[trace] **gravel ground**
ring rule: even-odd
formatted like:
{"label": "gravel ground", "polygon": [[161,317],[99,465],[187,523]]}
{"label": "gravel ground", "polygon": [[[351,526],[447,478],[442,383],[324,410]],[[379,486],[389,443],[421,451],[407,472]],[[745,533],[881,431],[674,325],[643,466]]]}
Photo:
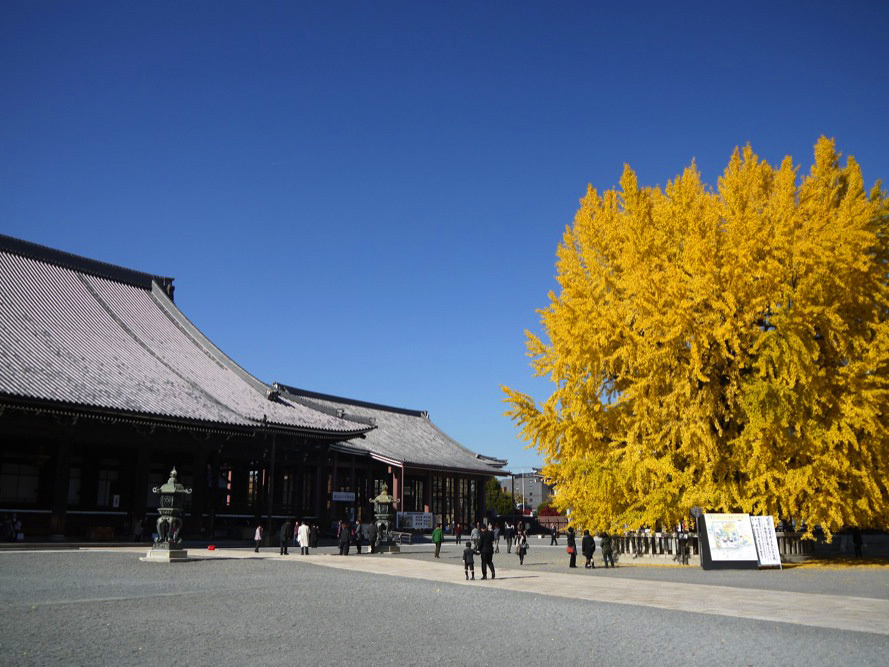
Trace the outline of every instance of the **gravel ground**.
{"label": "gravel ground", "polygon": [[[798,567],[782,570],[738,570],[704,571],[699,566],[657,565],[640,565],[630,557],[618,562],[618,568],[605,570],[598,550],[595,555],[596,571],[588,571],[583,568],[583,557],[578,555],[578,569],[570,571],[563,539],[559,546],[537,545],[533,539],[524,564],[520,566],[516,554],[507,554],[504,546],[494,559],[495,567],[518,568],[575,574],[579,576],[603,576],[702,584],[808,593],[815,593],[883,599],[889,599],[889,567],[877,568],[861,568],[847,567],[835,569]],[[406,546],[400,557],[407,557],[433,560],[434,546],[424,545]],[[444,543],[441,556],[443,561],[461,562],[462,546]]]}
{"label": "gravel ground", "polygon": [[220,559],[169,565],[143,563],[132,553],[58,551],[53,553],[0,553],[0,663],[7,665],[118,665],[122,664],[251,665],[317,664],[321,663],[479,665],[518,661],[523,665],[584,664],[623,665],[632,660],[661,665],[886,665],[889,637],[623,605],[606,604],[336,570],[293,560]]}

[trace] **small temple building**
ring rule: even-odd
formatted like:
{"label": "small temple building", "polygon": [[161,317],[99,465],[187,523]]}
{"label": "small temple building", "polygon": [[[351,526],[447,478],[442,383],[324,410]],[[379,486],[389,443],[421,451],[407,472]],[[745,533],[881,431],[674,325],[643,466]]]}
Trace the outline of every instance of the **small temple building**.
{"label": "small temple building", "polygon": [[0,234],[0,514],[18,513],[29,539],[41,536],[54,539],[126,537],[134,521],[151,519],[158,502],[153,491],[175,467],[183,484],[194,489],[184,523],[187,537],[249,538],[257,523],[278,524],[286,518],[316,521],[323,530],[339,519],[370,520],[370,500],[387,484],[407,525],[419,514],[434,522],[471,522],[484,515],[484,482],[503,473],[506,462],[469,451],[437,428],[425,412],[336,397],[260,381],[215,346],[174,304],[173,279],[118,267]]}

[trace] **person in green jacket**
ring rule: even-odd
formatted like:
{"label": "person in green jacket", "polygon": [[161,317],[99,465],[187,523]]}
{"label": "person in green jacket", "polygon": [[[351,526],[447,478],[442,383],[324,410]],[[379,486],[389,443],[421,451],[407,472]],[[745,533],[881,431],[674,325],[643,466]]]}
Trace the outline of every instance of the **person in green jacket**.
{"label": "person in green jacket", "polygon": [[443,539],[443,533],[440,522],[436,526],[432,533],[432,540],[435,545],[435,558],[440,558],[440,553],[441,546]]}
{"label": "person in green jacket", "polygon": [[613,553],[612,539],[608,532],[604,531],[601,534],[601,549],[606,570],[610,561],[612,569],[615,567]]}

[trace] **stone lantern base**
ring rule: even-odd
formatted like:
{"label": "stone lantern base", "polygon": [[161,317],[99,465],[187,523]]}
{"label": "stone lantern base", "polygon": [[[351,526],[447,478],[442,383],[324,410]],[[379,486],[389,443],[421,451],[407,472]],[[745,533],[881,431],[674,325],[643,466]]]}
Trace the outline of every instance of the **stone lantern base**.
{"label": "stone lantern base", "polygon": [[151,549],[145,557],[141,557],[140,560],[146,562],[183,562],[189,560],[186,549]]}

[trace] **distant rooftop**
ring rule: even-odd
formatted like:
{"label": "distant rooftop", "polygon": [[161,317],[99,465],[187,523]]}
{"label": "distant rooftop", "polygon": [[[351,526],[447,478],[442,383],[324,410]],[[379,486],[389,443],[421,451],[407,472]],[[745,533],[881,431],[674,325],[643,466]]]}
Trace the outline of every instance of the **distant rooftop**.
{"label": "distant rooftop", "polygon": [[361,420],[376,425],[375,429],[366,434],[365,438],[347,443],[349,449],[363,451],[370,456],[389,463],[436,470],[455,470],[486,475],[507,475],[502,469],[508,461],[482,455],[468,449],[440,430],[430,419],[426,411],[406,409],[299,389],[275,382],[274,387],[287,399],[353,421]]}

